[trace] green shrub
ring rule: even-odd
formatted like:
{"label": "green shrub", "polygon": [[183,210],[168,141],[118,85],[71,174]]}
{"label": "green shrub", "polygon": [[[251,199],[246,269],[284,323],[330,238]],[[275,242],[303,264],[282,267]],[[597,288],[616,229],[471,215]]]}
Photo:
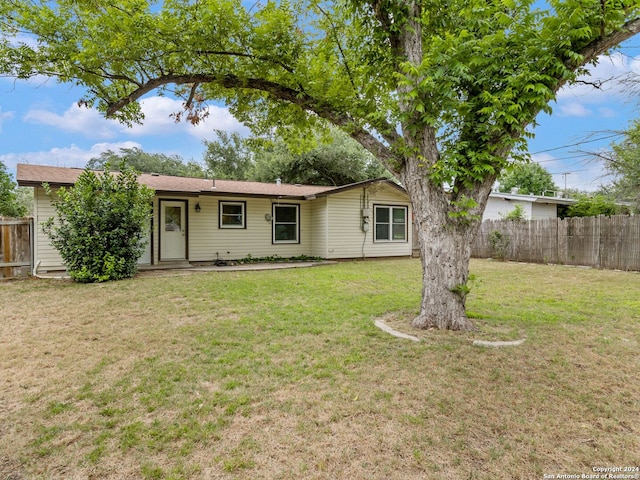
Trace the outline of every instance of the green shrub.
{"label": "green shrub", "polygon": [[498,230],[492,230],[489,235],[489,242],[491,249],[492,254],[492,258],[503,260],[505,259],[508,247],[510,242],[508,236]]}
{"label": "green shrub", "polygon": [[576,203],[568,207],[566,217],[582,217],[604,215],[609,216],[621,213],[621,209],[617,206],[613,200],[601,194],[597,194],[592,196],[582,195],[578,195]]}
{"label": "green shrub", "polygon": [[512,210],[505,214],[501,214],[504,220],[507,220],[515,222],[522,222],[528,220],[525,213],[524,208],[521,204],[516,204]]}
{"label": "green shrub", "polygon": [[61,187],[54,195],[49,186],[45,185],[56,212],[56,218],[51,218],[43,224],[44,231],[60,254],[70,275],[75,281],[83,283],[100,282],[131,277],[135,274],[138,260],[144,251],[146,235],[149,229],[149,224],[153,191],[146,187],[138,184],[136,171],[121,164],[119,174],[111,173],[108,167],[100,174],[87,169],[80,176],[74,186],[69,188]]}

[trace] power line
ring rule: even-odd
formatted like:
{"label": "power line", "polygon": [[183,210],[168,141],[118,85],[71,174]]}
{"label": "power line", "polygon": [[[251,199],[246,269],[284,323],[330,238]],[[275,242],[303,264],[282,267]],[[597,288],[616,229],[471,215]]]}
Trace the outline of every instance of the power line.
{"label": "power line", "polygon": [[555,157],[550,159],[540,160],[535,160],[536,163],[544,163],[563,160],[578,158],[583,158],[584,160],[585,154],[578,154],[576,155],[567,156],[561,157]]}
{"label": "power line", "polygon": [[599,138],[590,140],[586,140],[562,146],[556,147],[535,152],[530,152],[531,156],[532,155],[565,149],[566,148],[578,146],[589,143],[593,143],[608,139],[625,135],[624,131],[614,134]]}
{"label": "power line", "polygon": [[549,173],[552,175],[563,175],[581,172],[587,171],[591,171],[593,169],[582,169],[578,170],[574,170],[563,172]]}

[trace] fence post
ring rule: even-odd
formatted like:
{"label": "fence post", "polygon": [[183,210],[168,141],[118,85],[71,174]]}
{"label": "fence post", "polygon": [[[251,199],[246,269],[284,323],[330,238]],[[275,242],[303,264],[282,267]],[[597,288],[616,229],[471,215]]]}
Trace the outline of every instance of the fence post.
{"label": "fence post", "polygon": [[602,267],[602,243],[603,239],[602,238],[602,234],[601,223],[602,215],[598,215],[596,224],[597,228],[597,245],[596,264],[596,268],[601,269]]}
{"label": "fence post", "polygon": [[29,247],[30,252],[29,259],[30,264],[29,266],[30,270],[29,275],[36,276],[35,267],[35,221],[33,217],[29,217],[29,238],[30,242]]}
{"label": "fence post", "polygon": [[[3,260],[5,263],[9,263],[12,261],[11,256],[11,251],[10,232],[9,225],[2,225],[2,232]],[[8,278],[12,276],[12,268],[9,266],[3,268],[3,277]]]}

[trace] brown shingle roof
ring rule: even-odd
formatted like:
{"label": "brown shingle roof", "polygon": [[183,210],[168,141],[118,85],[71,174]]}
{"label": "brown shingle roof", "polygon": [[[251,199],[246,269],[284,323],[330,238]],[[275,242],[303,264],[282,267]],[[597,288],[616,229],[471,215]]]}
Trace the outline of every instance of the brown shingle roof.
{"label": "brown shingle roof", "polygon": [[[205,194],[218,195],[230,194],[236,195],[279,197],[295,197],[302,198],[330,191],[342,187],[298,185],[240,181],[220,180],[181,177],[151,174],[141,174],[138,181],[159,193],[177,193],[189,195],[201,195]],[[83,171],[82,169],[22,164],[18,164],[16,177],[19,186],[39,186],[45,182],[54,187],[73,185]]]}

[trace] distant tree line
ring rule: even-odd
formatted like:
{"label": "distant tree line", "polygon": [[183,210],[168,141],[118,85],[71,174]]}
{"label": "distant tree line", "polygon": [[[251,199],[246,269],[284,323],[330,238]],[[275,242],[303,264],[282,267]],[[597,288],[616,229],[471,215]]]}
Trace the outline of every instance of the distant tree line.
{"label": "distant tree line", "polygon": [[33,201],[33,194],[31,188],[21,188],[17,186],[12,177],[8,172],[4,163],[0,161],[0,216],[7,217],[24,217],[31,213]]}
{"label": "distant tree line", "polygon": [[204,177],[205,173],[203,166],[194,161],[185,162],[179,155],[167,155],[159,153],[148,153],[136,147],[132,148],[123,148],[117,153],[110,150],[101,153],[99,157],[95,157],[89,160],[86,167],[92,170],[104,170],[108,164],[112,170],[118,170],[123,164],[141,173],[157,173],[163,175],[169,175],[187,177]]}
{"label": "distant tree line", "polygon": [[320,132],[312,141],[316,144],[315,148],[302,152],[294,152],[281,140],[262,138],[243,137],[237,133],[229,133],[217,130],[217,139],[213,141],[206,141],[202,164],[191,160],[186,162],[179,156],[144,152],[138,148],[121,149],[118,153],[109,150],[90,160],[86,166],[91,169],[100,170],[108,164],[114,168],[122,162],[126,165],[140,172],[189,177],[211,177],[221,179],[244,180],[272,182],[279,178],[285,183],[296,183],[316,185],[342,185],[375,178],[390,176],[374,156],[343,132],[337,129],[332,129],[329,136],[322,137]]}

